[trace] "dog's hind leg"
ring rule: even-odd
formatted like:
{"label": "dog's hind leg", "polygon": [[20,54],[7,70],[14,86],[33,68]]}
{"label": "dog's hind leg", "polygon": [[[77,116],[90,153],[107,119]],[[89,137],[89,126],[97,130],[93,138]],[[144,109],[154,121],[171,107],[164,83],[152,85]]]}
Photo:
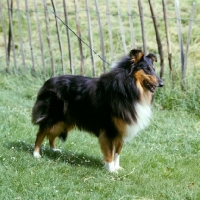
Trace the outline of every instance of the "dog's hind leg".
{"label": "dog's hind leg", "polygon": [[67,132],[66,125],[64,122],[57,122],[56,124],[51,127],[48,135],[49,142],[50,148],[54,151],[60,151],[61,153],[61,150],[56,148],[55,141],[56,137],[60,137],[63,140],[65,140],[67,136]]}
{"label": "dog's hind leg", "polygon": [[57,149],[55,143],[55,141],[56,137],[49,136],[49,142],[50,148],[51,150],[61,152],[61,149]]}
{"label": "dog's hind leg", "polygon": [[37,134],[35,144],[34,151],[33,153],[34,157],[39,158],[41,157],[40,152],[40,148],[41,144],[43,141],[45,137],[45,135],[46,137],[48,133],[47,129],[42,129],[40,128]]}
{"label": "dog's hind leg", "polygon": [[113,141],[109,138],[106,136],[106,132],[105,131],[101,131],[100,135],[99,136],[99,141],[102,152],[104,157],[105,167],[109,172],[116,172],[114,160],[114,153],[115,149],[114,145],[114,141]]}

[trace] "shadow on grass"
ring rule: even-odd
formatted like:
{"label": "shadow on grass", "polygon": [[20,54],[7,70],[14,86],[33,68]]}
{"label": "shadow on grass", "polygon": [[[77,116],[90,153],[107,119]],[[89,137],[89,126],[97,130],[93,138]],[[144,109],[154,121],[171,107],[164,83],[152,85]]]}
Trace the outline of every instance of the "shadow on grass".
{"label": "shadow on grass", "polygon": [[[41,147],[41,153],[42,157],[47,157],[50,159],[55,161],[56,162],[60,162],[68,164],[74,166],[83,166],[95,168],[102,168],[103,165],[100,159],[99,157],[99,159],[92,156],[81,153],[75,152],[70,150],[66,152],[67,151],[60,151],[62,152],[57,151],[53,151],[48,148],[50,147]],[[6,148],[10,149],[14,149],[19,152],[22,151],[27,153],[28,152],[32,157],[33,155],[33,149],[34,149],[33,145],[30,144],[23,141],[19,141],[17,142],[11,142],[6,144]]]}

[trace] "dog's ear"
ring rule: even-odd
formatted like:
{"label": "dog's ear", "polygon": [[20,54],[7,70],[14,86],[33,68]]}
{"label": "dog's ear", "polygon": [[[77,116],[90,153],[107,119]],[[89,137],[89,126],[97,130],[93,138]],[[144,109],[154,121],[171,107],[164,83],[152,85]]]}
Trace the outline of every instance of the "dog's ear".
{"label": "dog's ear", "polygon": [[145,57],[151,58],[154,63],[154,61],[157,62],[157,58],[155,54],[151,53],[150,53]]}
{"label": "dog's ear", "polygon": [[131,58],[131,63],[132,61],[135,65],[136,64],[142,59],[144,55],[142,51],[140,50],[138,50],[134,49],[130,51],[129,55]]}

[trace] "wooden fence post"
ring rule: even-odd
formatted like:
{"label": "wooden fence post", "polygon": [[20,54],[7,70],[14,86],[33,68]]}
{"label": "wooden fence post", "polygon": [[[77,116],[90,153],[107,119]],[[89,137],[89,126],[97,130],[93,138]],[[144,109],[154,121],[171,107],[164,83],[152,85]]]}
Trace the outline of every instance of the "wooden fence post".
{"label": "wooden fence post", "polygon": [[49,26],[49,17],[48,10],[46,4],[46,0],[42,0],[44,1],[44,10],[45,14],[46,30],[46,36],[49,50],[51,63],[52,75],[53,76],[57,75],[56,74],[54,63],[53,54],[52,50],[50,37]]}
{"label": "wooden fence post", "polygon": [[31,54],[32,66],[31,72],[33,76],[34,75],[36,74],[35,64],[34,57],[33,49],[32,40],[31,28],[30,17],[29,12],[28,3],[29,2],[25,1],[26,13],[27,22],[28,26],[28,30],[29,42],[30,50]]}
{"label": "wooden fence post", "polygon": [[9,73],[10,71],[9,67],[8,52],[7,45],[6,34],[6,30],[4,22],[4,18],[2,10],[2,5],[0,1],[0,15],[2,27],[3,34],[4,44],[5,49],[6,63],[6,72]]}
{"label": "wooden fence post", "polygon": [[109,4],[109,0],[106,0],[106,11],[108,23],[108,30],[109,36],[110,46],[111,58],[112,62],[114,60],[114,56],[113,43],[112,29],[112,25],[110,17],[110,11]]}
{"label": "wooden fence post", "polygon": [[43,72],[45,76],[46,74],[46,69],[44,59],[44,51],[43,42],[42,38],[41,33],[40,23],[38,15],[37,2],[37,0],[34,0],[34,6],[36,14],[37,28],[38,33],[39,37],[40,47],[41,51],[41,55],[43,67]]}
{"label": "wooden fence post", "polygon": [[125,39],[125,34],[122,20],[120,10],[120,4],[119,0],[117,0],[118,13],[118,17],[119,21],[121,34],[122,42],[124,50],[124,53],[127,54],[128,53]]}
{"label": "wooden fence post", "polygon": [[156,35],[156,39],[158,47],[158,49],[160,57],[160,68],[161,66],[160,73],[160,78],[164,79],[163,78],[164,74],[164,61],[163,50],[161,41],[160,36],[158,29],[156,20],[153,8],[151,1],[152,0],[149,0],[150,9],[153,21],[155,31]]}
{"label": "wooden fence post", "polygon": [[183,76],[183,80],[184,79],[186,78],[187,62],[189,48],[191,35],[193,22],[194,18],[195,6],[195,4],[194,1],[192,7],[191,12],[189,24],[188,33],[186,47],[185,55],[184,66],[185,71],[184,69],[185,74],[184,72]]}
{"label": "wooden fence post", "polygon": [[[98,4],[98,0],[95,0],[96,12],[97,12],[98,22],[99,26],[100,36],[101,50],[103,59],[105,59],[104,46],[104,40],[102,27],[99,11]],[[103,60],[103,70],[105,74],[106,71],[105,62]]]}
{"label": "wooden fence post", "polygon": [[90,49],[91,60],[92,66],[92,76],[95,77],[96,77],[96,73],[94,59],[94,54],[92,50],[93,48],[92,36],[91,25],[91,21],[89,9],[88,2],[88,0],[85,0],[86,8],[87,18],[88,30],[88,34],[89,44],[91,48]]}
{"label": "wooden fence post", "polygon": [[78,11],[77,7],[78,9],[78,0],[74,0],[75,11],[76,25],[77,32],[79,45],[80,54],[81,62],[81,73],[83,76],[85,72],[84,71],[84,59],[83,55],[82,42],[80,38],[81,38],[81,34],[79,20]]}
{"label": "wooden fence post", "polygon": [[144,25],[143,13],[143,9],[141,0],[138,0],[138,4],[140,16],[141,26],[142,33],[143,47],[144,54],[146,55],[147,53],[146,38],[145,30]]}
{"label": "wooden fence post", "polygon": [[63,57],[62,42],[61,44],[60,32],[58,22],[56,14],[57,16],[57,14],[54,2],[54,0],[51,0],[52,5],[54,13],[55,20],[56,24],[56,28],[58,40],[59,46],[61,57],[61,63],[62,69],[62,73],[65,74],[64,64]]}
{"label": "wooden fence post", "polygon": [[174,84],[174,76],[172,66],[172,56],[171,47],[170,38],[168,26],[167,10],[166,5],[166,0],[162,0],[163,8],[163,12],[165,24],[166,37],[167,43],[168,57],[169,65],[170,73],[172,81],[172,87]]}
{"label": "wooden fence post", "polygon": [[74,68],[73,63],[72,50],[72,46],[70,38],[70,33],[68,27],[68,13],[66,8],[66,4],[65,0],[63,0],[64,13],[66,28],[67,37],[68,45],[69,58],[70,66],[70,70],[72,75],[74,75]]}
{"label": "wooden fence post", "polygon": [[185,75],[184,60],[184,56],[183,41],[182,37],[181,22],[180,11],[179,4],[179,0],[175,0],[175,6],[176,18],[178,30],[178,34],[179,42],[180,50],[181,62],[182,78],[182,89],[185,89],[185,81],[184,77]]}
{"label": "wooden fence post", "polygon": [[128,8],[129,20],[130,26],[131,40],[132,48],[136,48],[134,35],[133,20],[132,11],[132,7],[131,0],[128,0]]}
{"label": "wooden fence post", "polygon": [[24,71],[26,72],[25,60],[24,51],[23,44],[22,35],[21,24],[20,13],[19,4],[19,0],[16,0],[17,8],[18,23],[18,27],[20,42],[20,48],[22,59],[22,63]]}
{"label": "wooden fence post", "polygon": [[8,11],[9,17],[9,32],[8,47],[8,60],[10,65],[10,57],[11,45],[12,47],[13,52],[14,64],[15,72],[18,72],[17,67],[16,57],[15,48],[15,44],[14,39],[13,28],[12,17],[13,13],[12,15],[13,9],[13,0],[11,0],[11,5],[9,5],[9,0],[7,0]]}

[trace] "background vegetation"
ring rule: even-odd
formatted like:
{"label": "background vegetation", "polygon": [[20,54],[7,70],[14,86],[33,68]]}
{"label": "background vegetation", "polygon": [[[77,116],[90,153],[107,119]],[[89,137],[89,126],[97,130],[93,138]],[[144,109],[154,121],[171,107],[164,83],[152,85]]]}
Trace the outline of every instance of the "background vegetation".
{"label": "background vegetation", "polygon": [[[50,151],[47,140],[42,144],[42,159],[35,159],[32,154],[37,128],[31,124],[31,110],[39,89],[47,77],[41,76],[34,77],[30,75],[14,74],[5,74],[5,57],[3,51],[3,40],[0,34],[1,54],[0,65],[0,131],[1,135],[0,150],[0,199],[86,199],[105,199],[148,200],[152,199],[161,200],[196,200],[200,199],[200,99],[200,89],[199,58],[198,47],[200,39],[198,26],[200,18],[199,13],[200,6],[197,5],[195,16],[195,25],[193,31],[189,57],[187,77],[187,90],[182,92],[181,85],[178,40],[175,19],[170,20],[171,26],[171,32],[174,74],[175,74],[175,84],[172,88],[166,57],[165,87],[158,90],[155,96],[153,109],[154,115],[150,126],[129,143],[125,144],[121,157],[121,166],[125,169],[116,174],[109,174],[103,167],[101,153],[97,139],[86,133],[75,130],[71,132],[66,143],[57,142],[57,146],[62,149],[62,153]],[[157,52],[154,37],[153,26],[147,26],[148,49]],[[188,18],[192,1],[181,1],[181,14],[184,18]],[[120,57],[121,48],[119,34],[114,38],[115,42],[116,57]],[[60,57],[58,47],[55,43],[54,52],[59,67]],[[169,12],[173,15],[174,9],[174,2],[169,0],[168,5]],[[156,3],[155,7],[158,17],[162,15],[161,5]],[[138,40],[141,41],[139,23],[135,28]],[[184,42],[188,27],[183,25]],[[39,69],[40,50],[36,52],[38,60],[37,65]],[[147,3],[144,11],[147,20],[148,12]],[[127,7],[122,4],[121,8],[126,11]],[[163,30],[162,21],[160,21],[160,30]],[[95,41],[99,41],[98,35],[94,36]],[[45,61],[47,65],[51,62],[47,58]],[[159,71],[159,63],[155,66]],[[77,66],[79,66],[79,61],[77,56]],[[165,38],[164,31],[162,31],[163,38]],[[75,47],[72,51],[79,51]],[[86,63],[90,66],[89,59]],[[50,36],[54,39],[54,33]],[[20,64],[20,56],[17,60]]]}
{"label": "background vegetation", "polygon": [[[52,48],[54,61],[57,75],[61,74],[61,56],[56,29],[55,16],[51,13],[52,9],[52,5],[50,0],[46,0],[47,7],[43,5],[43,1],[29,0],[28,3],[28,13],[26,9],[25,1],[20,2],[18,10],[15,0],[13,6],[13,26],[16,56],[17,69],[14,68],[13,52],[11,52],[10,73],[30,73],[32,68],[31,53],[29,42],[28,29],[28,23],[30,23],[32,40],[32,47],[37,75],[43,74],[43,68],[39,35],[37,24],[38,24],[37,17],[38,16],[43,44],[44,54],[44,60],[47,76],[51,76],[51,60],[47,41],[45,13],[45,9],[47,8],[49,19],[50,39]],[[96,53],[101,55],[100,38],[98,20],[97,14],[100,15],[104,38],[105,58],[108,63],[114,62],[128,52],[125,52],[122,44],[122,36],[120,30],[119,18],[116,0],[109,0],[110,13],[106,9],[106,1],[98,0],[99,14],[96,10],[94,1],[88,1],[91,20],[91,28],[93,40],[93,48]],[[171,44],[173,69],[179,73],[181,68],[180,57],[180,50],[178,40],[178,31],[174,4],[174,0],[167,0],[167,12],[169,27],[169,31]],[[81,38],[89,45],[88,36],[87,14],[84,0],[78,0],[78,5],[75,12],[74,0],[66,2],[69,25],[72,30],[76,32],[76,15],[78,16],[80,26]],[[200,43],[199,29],[200,15],[200,4],[197,0],[195,9],[193,25],[187,68],[187,74],[195,70],[199,71],[199,58],[198,47]],[[144,25],[148,51],[158,54],[155,32],[149,7],[148,0],[142,0],[144,19]],[[156,3],[152,2],[164,51],[165,76],[168,76],[168,64],[167,45],[163,14],[162,1]],[[184,0],[180,2],[180,8],[182,28],[184,50],[186,49],[186,45],[188,29],[193,1]],[[133,21],[134,35],[136,48],[143,48],[140,17],[137,0],[131,0],[132,4],[131,8]],[[132,48],[130,27],[128,9],[128,1],[120,1],[120,15],[123,25],[125,39],[128,51]],[[66,73],[70,73],[68,47],[67,42],[66,27],[58,19],[58,23],[63,52],[64,67]],[[73,62],[76,74],[80,74],[80,53],[78,39],[70,30],[70,38],[72,45]],[[0,26],[0,58],[0,70],[5,70],[6,64],[5,47],[2,27]],[[90,76],[92,75],[91,64],[90,49],[82,43],[83,47],[85,73]],[[5,27],[7,34],[9,27],[8,8],[6,0],[2,0],[1,4]],[[20,34],[18,20],[18,14],[21,22],[21,33],[23,41],[23,45],[25,60],[25,67],[26,71],[24,71],[22,60],[20,45]],[[62,0],[55,0],[57,14],[64,22],[64,12]],[[94,55],[94,60],[97,72],[97,76],[103,72],[102,61],[99,57]],[[114,54],[112,58],[109,37],[108,16],[110,17],[112,25],[112,35]],[[30,21],[27,20],[27,12],[29,15]],[[35,8],[34,1],[37,2],[37,8]],[[111,67],[106,64],[107,70]],[[157,67],[160,67],[158,62]]]}
{"label": "background vegetation", "polygon": [[134,139],[129,143],[125,144],[121,156],[121,166],[125,169],[116,174],[109,174],[103,167],[101,154],[97,139],[86,133],[75,130],[70,133],[66,143],[57,142],[57,146],[62,149],[61,153],[50,151],[47,139],[42,146],[42,159],[35,159],[32,154],[37,128],[31,124],[31,109],[35,100],[37,92],[43,81],[39,78],[35,78],[27,76],[19,76],[0,74],[0,125],[1,138],[0,155],[0,195],[1,199],[95,199],[181,199],[189,199],[193,200],[200,199],[200,161],[200,142],[199,103],[199,90],[196,89],[197,81],[187,92],[183,93],[177,86],[172,91],[168,85],[164,88],[158,90],[155,98],[153,110],[154,114],[151,125]]}

